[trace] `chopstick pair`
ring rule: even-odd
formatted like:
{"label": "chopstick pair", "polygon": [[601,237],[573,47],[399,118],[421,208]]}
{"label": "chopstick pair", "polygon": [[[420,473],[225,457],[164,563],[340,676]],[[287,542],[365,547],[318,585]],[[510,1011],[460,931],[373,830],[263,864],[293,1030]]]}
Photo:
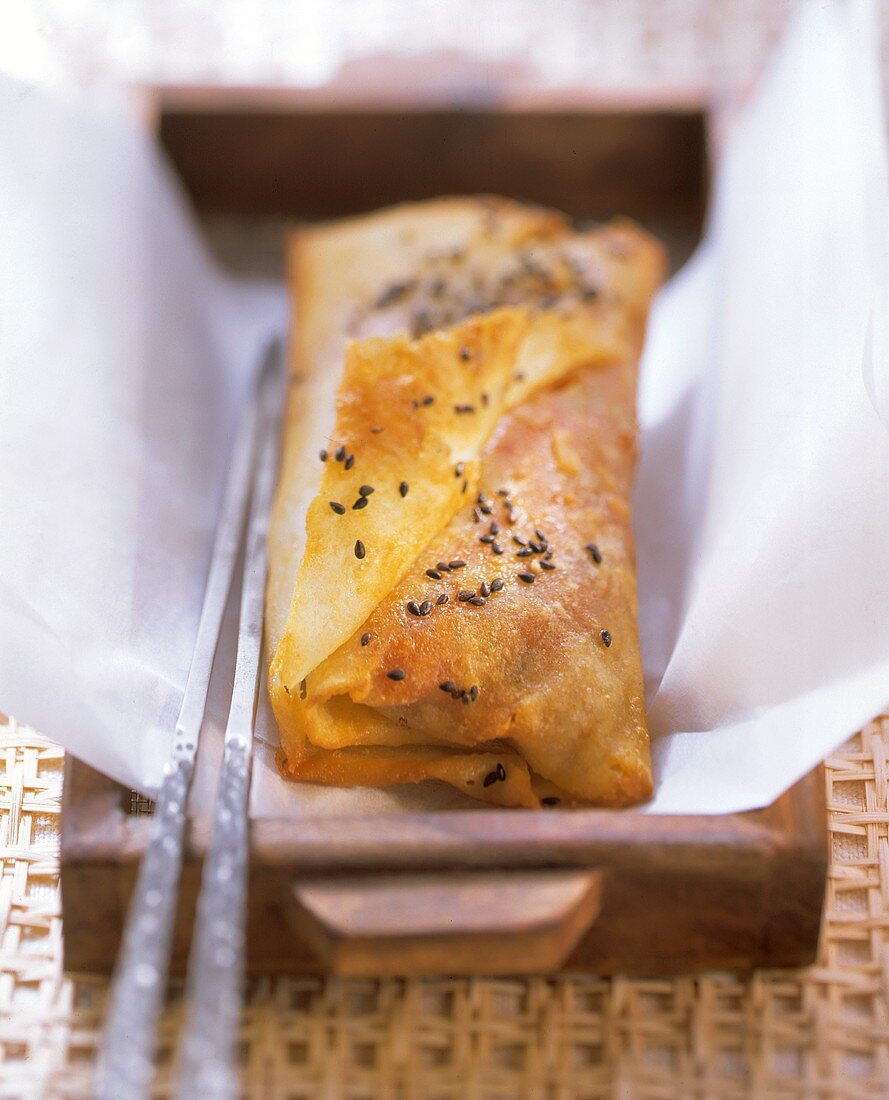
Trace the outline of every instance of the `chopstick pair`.
{"label": "chopstick pair", "polygon": [[283,391],[282,347],[275,339],[267,350],[250,401],[237,432],[224,491],[194,650],[171,751],[158,793],[152,835],[137,878],[113,980],[98,1062],[96,1095],[104,1100],[141,1100],[149,1095],[155,1068],[155,1035],[166,989],[174,922],[187,828],[186,805],[221,627],[246,524],[236,665],[214,813],[213,834],[204,864],[186,983],[186,1016],[174,1094],[183,1097],[211,1096],[222,1099],[239,1095],[235,1047],[242,1004],[245,940],[245,907],[249,852],[247,809],[254,721],[260,670],[268,524],[277,468]]}

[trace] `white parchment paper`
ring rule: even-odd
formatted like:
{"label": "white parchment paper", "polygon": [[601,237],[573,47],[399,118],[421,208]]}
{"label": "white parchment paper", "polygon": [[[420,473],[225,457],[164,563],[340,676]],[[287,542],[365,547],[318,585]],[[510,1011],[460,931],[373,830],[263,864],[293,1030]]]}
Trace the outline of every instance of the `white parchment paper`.
{"label": "white parchment paper", "polygon": [[[636,502],[641,628],[657,778],[653,812],[720,813],[766,805],[889,702],[889,297],[885,140],[870,6],[819,3],[803,9],[733,131],[720,165],[705,245],[662,292],[652,318],[640,398],[642,460]],[[172,180],[127,110],[67,100],[0,79],[0,709],[36,727],[122,782],[150,791],[159,774],[184,686],[232,425],[265,336],[287,326],[282,288],[233,282],[212,269]],[[430,786],[386,791],[340,791],[284,784],[272,769],[273,722],[262,705],[252,810],[261,814],[384,812],[468,805],[461,795]],[[209,791],[231,655],[231,623],[215,679],[200,789]]]}

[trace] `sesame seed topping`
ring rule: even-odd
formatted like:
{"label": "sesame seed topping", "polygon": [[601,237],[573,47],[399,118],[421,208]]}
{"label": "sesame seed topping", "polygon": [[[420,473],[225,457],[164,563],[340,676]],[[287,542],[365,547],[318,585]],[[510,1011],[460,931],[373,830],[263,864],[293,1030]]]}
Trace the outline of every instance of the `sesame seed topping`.
{"label": "sesame seed topping", "polygon": [[541,560],[540,565],[542,569],[550,571],[556,569],[556,564],[548,560]]}
{"label": "sesame seed topping", "polygon": [[425,616],[429,614],[434,606],[431,600],[424,600],[419,607],[419,613],[421,616]]}
{"label": "sesame seed topping", "polygon": [[471,590],[461,590],[458,594],[457,599],[461,602],[465,602],[473,598],[474,594]]}
{"label": "sesame seed topping", "polygon": [[409,489],[409,485],[406,481],[402,481],[399,486],[399,491],[402,498],[406,497],[408,493]]}
{"label": "sesame seed topping", "polygon": [[528,544],[528,548],[534,553],[543,553],[544,547],[534,540],[529,540]]}
{"label": "sesame seed topping", "polygon": [[499,525],[495,522],[492,522],[490,528],[490,533],[495,536],[499,533],[500,529]]}
{"label": "sesame seed topping", "polygon": [[489,403],[489,396],[485,391],[481,395],[481,402],[483,406],[487,407]]}
{"label": "sesame seed topping", "polygon": [[344,462],[344,469],[349,470],[353,467],[355,459],[354,458],[354,454],[349,454],[346,458]]}
{"label": "sesame seed topping", "polygon": [[446,563],[440,561],[436,563],[436,570],[442,573],[449,572],[451,567]]}
{"label": "sesame seed topping", "polygon": [[460,414],[469,414],[475,412],[475,406],[471,404],[464,404],[462,405],[455,405],[454,408],[455,413]]}
{"label": "sesame seed topping", "polygon": [[359,487],[358,493],[362,497],[366,497],[371,495],[375,491],[374,487],[367,485],[363,485]]}
{"label": "sesame seed topping", "polygon": [[612,642],[612,637],[611,633],[607,630],[602,630],[600,633],[603,642],[606,648],[611,646]]}
{"label": "sesame seed topping", "polygon": [[450,693],[457,691],[457,685],[451,680],[449,680],[439,684],[440,690]]}
{"label": "sesame seed topping", "polygon": [[329,502],[331,508],[336,514],[341,515],[345,514],[346,510],[345,506],[338,502],[334,501]]}
{"label": "sesame seed topping", "polygon": [[374,434],[380,434],[383,430],[383,426],[371,426],[370,431]]}
{"label": "sesame seed topping", "polygon": [[328,457],[328,453],[326,449],[321,449],[319,452],[319,457],[322,462],[326,462]]}
{"label": "sesame seed topping", "polygon": [[436,600],[436,605],[443,605],[449,602],[449,598],[447,593],[441,593]]}
{"label": "sesame seed topping", "polygon": [[422,405],[426,407],[431,406],[434,402],[436,398],[432,395],[426,395],[422,400]]}
{"label": "sesame seed topping", "polygon": [[517,551],[515,556],[521,558],[526,558],[534,555],[534,551],[531,546],[527,546]]}
{"label": "sesame seed topping", "polygon": [[425,570],[425,575],[430,578],[436,580],[440,580],[442,576],[441,572],[438,570],[432,568]]}
{"label": "sesame seed topping", "polygon": [[548,807],[555,807],[559,805],[561,800],[557,797],[553,796],[547,796],[542,798],[541,799],[541,805]]}
{"label": "sesame seed topping", "polygon": [[498,781],[498,775],[496,771],[488,772],[483,781],[483,787],[487,788],[492,785]]}
{"label": "sesame seed topping", "polygon": [[545,536],[539,529],[535,529],[535,534],[538,540],[543,543],[547,541]]}
{"label": "sesame seed topping", "polygon": [[419,606],[416,601],[411,600],[406,603],[406,608],[409,613],[415,616],[419,616],[420,614]]}
{"label": "sesame seed topping", "polygon": [[458,462],[455,466],[454,470],[455,476],[459,478],[463,475],[465,468],[465,462]]}
{"label": "sesame seed topping", "polygon": [[503,554],[503,547],[499,543],[495,542],[491,544],[492,552],[498,555]]}
{"label": "sesame seed topping", "polygon": [[404,670],[400,668],[395,668],[387,672],[387,676],[390,680],[397,681],[403,681],[406,675]]}
{"label": "sesame seed topping", "polygon": [[341,462],[345,458],[346,452],[345,446],[341,445],[336,451],[334,457],[337,462]]}
{"label": "sesame seed topping", "polygon": [[520,572],[517,577],[526,584],[530,584],[534,583],[535,579],[535,574],[528,572]]}
{"label": "sesame seed topping", "polygon": [[459,349],[459,356],[464,362],[469,360],[471,357],[471,351],[468,347],[464,346]]}
{"label": "sesame seed topping", "polygon": [[506,777],[506,772],[504,767],[502,763],[498,763],[496,769],[496,773],[498,781],[505,781]]}
{"label": "sesame seed topping", "polygon": [[474,702],[478,698],[479,692],[477,685],[471,685],[470,689],[468,694],[471,701]]}
{"label": "sesame seed topping", "polygon": [[589,552],[593,561],[598,565],[602,563],[602,556],[598,547],[595,544],[591,543],[585,547]]}
{"label": "sesame seed topping", "polygon": [[490,515],[492,511],[491,505],[486,502],[479,505],[479,510],[485,515]]}
{"label": "sesame seed topping", "polygon": [[496,490],[497,495],[503,497],[507,497],[510,491],[504,488],[500,488]]}
{"label": "sesame seed topping", "polygon": [[372,636],[370,632],[366,632],[361,636],[360,643],[362,647],[367,646],[371,640]]}
{"label": "sesame seed topping", "polygon": [[365,558],[366,550],[364,543],[360,539],[355,541],[354,550],[356,558],[360,560]]}
{"label": "sesame seed topping", "polygon": [[454,559],[449,562],[449,570],[455,570],[466,566],[466,562],[460,559]]}
{"label": "sesame seed topping", "polygon": [[526,540],[519,536],[514,534],[512,537],[514,543],[524,548],[527,544]]}
{"label": "sesame seed topping", "polygon": [[466,602],[474,606],[481,607],[485,606],[486,602],[485,598],[477,595],[472,595]]}
{"label": "sesame seed topping", "polygon": [[490,588],[492,592],[497,592],[502,590],[504,586],[504,583],[503,579],[498,577],[492,580],[490,584]]}
{"label": "sesame seed topping", "polygon": [[479,537],[479,542],[486,544],[491,544],[495,541],[494,534],[487,534]]}
{"label": "sesame seed topping", "polygon": [[490,595],[491,590],[489,586],[486,582],[482,582],[479,588],[479,595],[486,598]]}
{"label": "sesame seed topping", "polygon": [[364,508],[368,505],[368,498],[365,496],[361,496],[353,503],[352,510],[360,510]]}

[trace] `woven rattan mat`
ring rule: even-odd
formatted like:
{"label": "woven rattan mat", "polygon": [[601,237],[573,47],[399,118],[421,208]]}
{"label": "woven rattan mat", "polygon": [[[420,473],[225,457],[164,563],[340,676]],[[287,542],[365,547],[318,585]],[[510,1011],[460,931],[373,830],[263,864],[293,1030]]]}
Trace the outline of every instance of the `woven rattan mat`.
{"label": "woven rattan mat", "polygon": [[[310,1100],[593,1100],[610,1096],[635,1100],[726,1100],[744,1097],[773,1100],[889,1099],[889,717],[863,730],[826,763],[832,854],[820,958],[816,966],[798,972],[760,972],[746,980],[719,974],[656,981],[567,976],[538,979],[370,981],[277,980],[258,984],[252,991],[242,1031],[245,1085],[248,1096]],[[58,893],[58,833],[63,750],[30,729],[0,721],[0,801],[3,874],[0,883],[0,1097],[87,1097],[106,984],[102,979],[70,981],[60,971],[62,913]],[[164,1021],[164,1046],[177,1031],[178,1006],[172,1003]],[[156,1093],[165,1096],[166,1067]]]}

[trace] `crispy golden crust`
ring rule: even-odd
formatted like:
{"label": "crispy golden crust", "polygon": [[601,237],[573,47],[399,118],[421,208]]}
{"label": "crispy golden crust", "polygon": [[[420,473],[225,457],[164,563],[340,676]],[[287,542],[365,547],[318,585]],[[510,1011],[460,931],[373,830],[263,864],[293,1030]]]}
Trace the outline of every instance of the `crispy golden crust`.
{"label": "crispy golden crust", "polygon": [[[438,778],[492,804],[533,806],[542,798],[616,805],[647,798],[651,782],[635,616],[635,586],[629,500],[635,456],[635,375],[647,306],[661,273],[661,252],[643,233],[625,224],[575,236],[554,216],[493,200],[445,200],[321,230],[297,241],[295,267],[301,319],[294,358],[296,376],[315,381],[315,399],[339,387],[326,464],[309,473],[301,446],[287,446],[273,525],[268,630],[276,644],[269,689],[282,737],[281,770],[295,778],[342,785],[384,785]],[[344,295],[331,284],[331,253],[360,270],[365,285]],[[379,281],[372,256],[383,240],[397,282]],[[293,517],[313,486],[303,542]],[[290,426],[306,412],[298,385],[289,410]],[[346,350],[341,331],[350,325],[360,339]],[[366,504],[354,509],[362,484],[374,488]],[[370,335],[389,326],[402,331],[386,339]],[[335,460],[339,446],[355,461]]]}

